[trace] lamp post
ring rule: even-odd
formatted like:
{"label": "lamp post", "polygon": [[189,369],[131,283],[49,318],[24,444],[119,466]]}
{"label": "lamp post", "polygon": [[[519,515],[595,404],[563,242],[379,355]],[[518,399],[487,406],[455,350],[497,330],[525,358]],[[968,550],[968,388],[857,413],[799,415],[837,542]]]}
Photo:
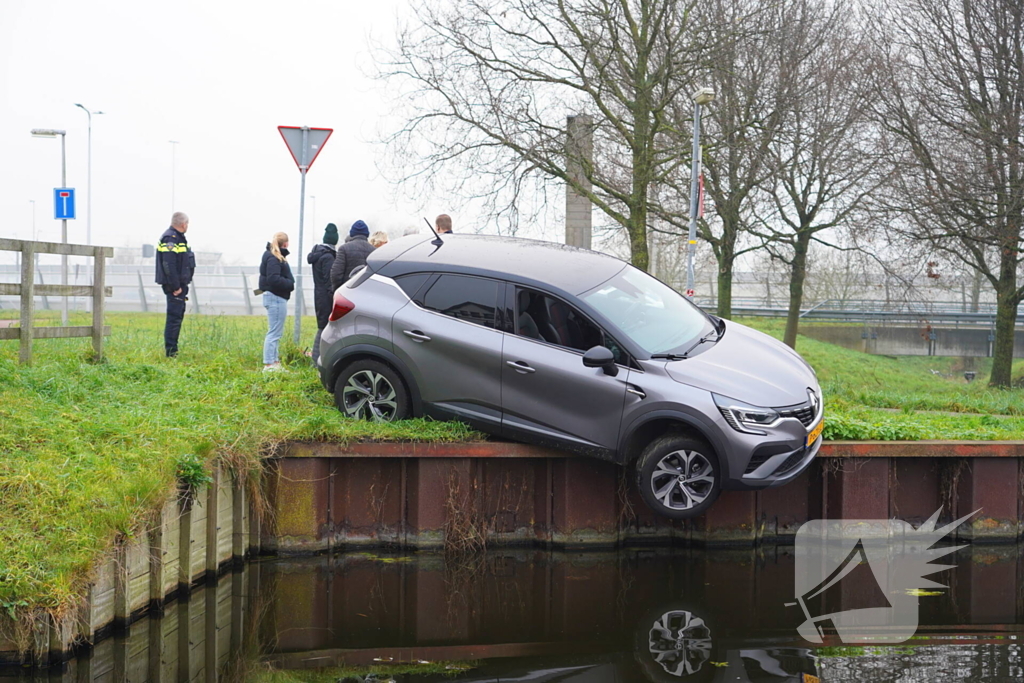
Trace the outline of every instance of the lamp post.
{"label": "lamp post", "polygon": [[31,205],[32,215],[32,240],[35,241],[36,239],[36,210],[35,212],[36,204],[36,200],[28,200]]}
{"label": "lamp post", "polygon": [[176,148],[180,141],[172,140],[167,141],[172,145],[172,172],[171,195],[171,201],[172,205],[171,210],[172,215],[176,209],[175,194],[176,168]]}
{"label": "lamp post", "polygon": [[686,296],[692,300],[695,286],[694,263],[696,247],[696,231],[699,208],[699,181],[701,169],[700,126],[702,106],[709,104],[715,99],[715,91],[711,88],[705,87],[697,90],[692,97],[695,103],[694,108],[693,138],[691,176],[690,216],[687,251],[687,283]]}
{"label": "lamp post", "polygon": [[92,207],[91,190],[91,118],[93,114],[100,115],[105,113],[102,111],[91,111],[83,105],[79,103],[74,103],[76,107],[80,108],[87,113],[88,117],[87,156],[87,235],[86,244],[91,245],[91,211]]}
{"label": "lamp post", "polygon": [[[30,132],[34,137],[53,138],[60,136],[61,140],[62,164],[62,175],[60,188],[66,187],[66,131],[53,129],[34,129]],[[68,265],[67,254],[61,254],[61,285],[67,287],[68,271]],[[68,326],[68,296],[62,296],[62,326]],[[62,243],[67,244],[67,219],[62,219]]]}

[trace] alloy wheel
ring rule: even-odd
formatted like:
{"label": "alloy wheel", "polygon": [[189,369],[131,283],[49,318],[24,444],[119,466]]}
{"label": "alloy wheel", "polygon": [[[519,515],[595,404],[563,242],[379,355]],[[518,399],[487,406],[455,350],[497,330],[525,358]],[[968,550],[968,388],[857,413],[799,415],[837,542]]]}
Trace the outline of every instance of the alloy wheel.
{"label": "alloy wheel", "polygon": [[346,415],[354,419],[365,419],[381,422],[389,422],[395,419],[398,408],[396,390],[384,375],[370,370],[361,370],[350,376],[343,390],[343,405]]}
{"label": "alloy wheel", "polygon": [[667,454],[660,460],[651,475],[651,489],[655,497],[667,508],[674,510],[689,510],[703,503],[712,492],[715,481],[714,470],[708,458],[697,451],[678,450]]}
{"label": "alloy wheel", "polygon": [[653,658],[668,674],[678,677],[688,676],[697,673],[711,658],[713,644],[710,629],[702,618],[686,610],[673,610],[663,614],[651,627],[648,640],[649,650]]}

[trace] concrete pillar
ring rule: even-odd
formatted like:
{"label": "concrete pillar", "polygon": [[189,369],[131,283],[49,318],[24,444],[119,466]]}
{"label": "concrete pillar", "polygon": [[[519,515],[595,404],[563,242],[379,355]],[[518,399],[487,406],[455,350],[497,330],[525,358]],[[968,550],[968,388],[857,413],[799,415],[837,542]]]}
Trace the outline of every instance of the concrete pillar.
{"label": "concrete pillar", "polygon": [[[584,169],[592,168],[593,160],[593,121],[591,116],[583,114],[567,117],[566,156],[567,175],[581,186],[589,190],[591,186]],[[566,189],[566,235],[565,244],[590,249],[592,244],[592,210],[591,201],[585,196],[580,194],[567,182]]]}

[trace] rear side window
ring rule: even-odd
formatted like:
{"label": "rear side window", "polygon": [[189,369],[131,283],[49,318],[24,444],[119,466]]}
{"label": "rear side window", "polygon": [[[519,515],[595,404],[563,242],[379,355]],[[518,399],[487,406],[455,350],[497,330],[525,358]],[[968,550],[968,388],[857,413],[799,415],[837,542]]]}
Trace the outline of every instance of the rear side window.
{"label": "rear side window", "polygon": [[400,286],[410,299],[417,300],[416,295],[430,277],[431,273],[413,273],[395,278],[395,282]]}
{"label": "rear side window", "polygon": [[444,274],[439,277],[422,298],[422,307],[461,320],[492,328],[495,326],[499,285],[497,281],[484,278],[450,274]]}

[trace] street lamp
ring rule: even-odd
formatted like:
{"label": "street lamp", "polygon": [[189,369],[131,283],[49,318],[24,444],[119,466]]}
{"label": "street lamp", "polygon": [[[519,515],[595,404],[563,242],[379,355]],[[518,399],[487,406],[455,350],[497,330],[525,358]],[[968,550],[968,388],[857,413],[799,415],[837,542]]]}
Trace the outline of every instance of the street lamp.
{"label": "street lamp", "polygon": [[88,114],[88,130],[87,173],[87,235],[86,244],[91,245],[91,211],[92,207],[91,190],[91,118],[93,114],[100,115],[105,113],[102,111],[91,111],[83,105],[79,103],[75,103],[76,107],[80,108]]}
{"label": "street lamp", "polygon": [[715,92],[711,87],[699,88],[693,95],[694,107],[693,138],[691,176],[690,215],[687,251],[687,283],[686,296],[692,300],[694,293],[695,282],[694,271],[694,262],[696,247],[696,231],[699,208],[699,181],[701,169],[701,151],[699,139],[700,135],[701,108],[713,102],[715,98]]}
{"label": "street lamp", "polygon": [[[33,137],[50,138],[61,137],[62,162],[62,175],[60,188],[66,187],[66,131],[54,129],[33,129],[31,133]],[[67,253],[61,255],[62,270],[61,275],[61,283],[66,289],[68,276],[68,266]],[[68,326],[68,297],[62,295],[62,326]],[[67,244],[67,220],[62,218],[62,243]]]}
{"label": "street lamp", "polygon": [[176,165],[176,148],[180,141],[172,140],[167,141],[172,145],[172,183],[171,194],[172,206],[171,210],[172,214],[176,210],[175,193]]}

